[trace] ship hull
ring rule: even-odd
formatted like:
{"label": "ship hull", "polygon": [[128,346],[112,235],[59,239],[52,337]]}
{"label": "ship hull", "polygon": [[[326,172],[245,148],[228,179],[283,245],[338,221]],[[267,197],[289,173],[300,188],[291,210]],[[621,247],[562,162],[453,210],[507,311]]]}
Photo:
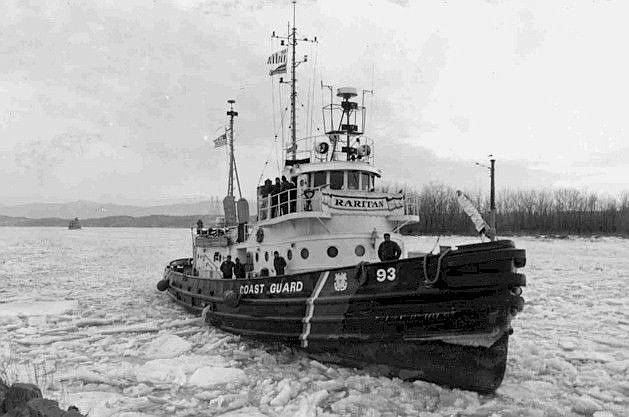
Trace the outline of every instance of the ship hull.
{"label": "ship hull", "polygon": [[373,368],[383,374],[434,382],[442,385],[486,393],[493,392],[500,384],[505,372],[511,319],[523,306],[519,288],[525,285],[525,276],[517,273],[515,268],[525,266],[524,250],[515,249],[510,241],[469,245],[435,255],[330,269],[283,276],[233,280],[205,279],[191,275],[191,261],[187,259],[173,261],[168,265],[160,285],[176,302],[203,315],[208,324],[229,332],[269,342],[279,342],[300,348],[320,360],[352,366]]}

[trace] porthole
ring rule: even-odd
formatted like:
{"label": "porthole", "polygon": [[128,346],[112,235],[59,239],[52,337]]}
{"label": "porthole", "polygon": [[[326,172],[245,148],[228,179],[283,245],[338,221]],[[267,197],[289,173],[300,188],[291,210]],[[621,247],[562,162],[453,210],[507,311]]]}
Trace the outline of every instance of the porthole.
{"label": "porthole", "polygon": [[305,259],[307,259],[309,256],[309,252],[307,248],[303,248],[300,253],[302,258]]}
{"label": "porthole", "polygon": [[355,252],[356,256],[362,257],[365,253],[365,247],[361,245],[357,245],[355,248]]}
{"label": "porthole", "polygon": [[287,254],[288,261],[289,260],[293,259],[292,258],[292,250],[288,249]]}
{"label": "porthole", "polygon": [[259,253],[256,252],[255,257],[255,261],[258,262],[259,262]]}
{"label": "porthole", "polygon": [[265,252],[265,261],[269,262],[268,261],[269,259],[269,255],[268,252]]}
{"label": "porthole", "polygon": [[338,249],[334,246],[330,246],[329,248],[328,246],[327,252],[328,256],[332,258],[336,257],[338,254]]}

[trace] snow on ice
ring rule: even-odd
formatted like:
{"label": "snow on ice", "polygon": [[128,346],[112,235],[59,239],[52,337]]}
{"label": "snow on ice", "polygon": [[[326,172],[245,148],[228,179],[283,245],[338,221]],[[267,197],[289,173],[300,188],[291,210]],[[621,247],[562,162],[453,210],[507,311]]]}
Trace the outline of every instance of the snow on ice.
{"label": "snow on ice", "polygon": [[[527,249],[525,310],[514,322],[506,377],[495,395],[485,396],[420,381],[407,381],[312,360],[300,352],[278,345],[265,345],[207,327],[198,318],[175,305],[154,287],[168,261],[188,255],[190,234],[184,230],[148,229],[84,229],[78,232],[61,229],[3,228],[0,237],[0,308],[0,377],[38,382],[46,394],[66,407],[72,403],[93,417],[206,416],[242,417],[283,416],[565,416],[622,417],[629,415],[629,298],[624,288],[629,276],[629,241],[612,238],[563,240],[516,238],[517,245]],[[420,250],[433,247],[436,238],[420,237],[406,242]],[[442,238],[440,244],[475,241],[471,238]]]}

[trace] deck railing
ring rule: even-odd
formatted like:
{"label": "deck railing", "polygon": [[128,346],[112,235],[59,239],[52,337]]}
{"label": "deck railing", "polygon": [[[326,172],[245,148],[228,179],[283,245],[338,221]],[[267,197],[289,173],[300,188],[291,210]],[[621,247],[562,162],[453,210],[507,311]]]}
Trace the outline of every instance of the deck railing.
{"label": "deck railing", "polygon": [[299,212],[322,211],[322,200],[321,187],[316,187],[299,192],[297,188],[293,188],[282,191],[277,194],[269,194],[266,196],[259,196],[258,201],[258,220],[266,220],[289,214]]}
{"label": "deck railing", "polygon": [[407,195],[409,194],[405,195],[403,200],[404,202],[404,215],[419,215],[419,204],[418,197],[413,195]]}

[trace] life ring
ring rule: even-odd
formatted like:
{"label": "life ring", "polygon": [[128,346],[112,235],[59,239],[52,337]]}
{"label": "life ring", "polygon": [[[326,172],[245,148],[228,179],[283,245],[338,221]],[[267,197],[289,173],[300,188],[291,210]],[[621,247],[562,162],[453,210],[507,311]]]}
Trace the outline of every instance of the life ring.
{"label": "life ring", "polygon": [[235,292],[231,290],[229,290],[224,293],[223,300],[225,304],[229,307],[234,308],[238,307],[238,306],[240,302],[240,296]]}
{"label": "life ring", "polygon": [[305,190],[304,190],[303,194],[306,199],[311,199],[314,197],[315,191],[316,190],[311,189],[307,189]]}
{"label": "life ring", "polygon": [[371,154],[371,150],[369,145],[364,144],[364,145],[359,146],[357,150],[357,154],[361,157],[366,157],[370,155]]}
{"label": "life ring", "polygon": [[326,142],[321,142],[315,145],[315,150],[317,153],[324,154],[328,152],[329,148],[329,144]]}
{"label": "life ring", "polygon": [[264,239],[264,233],[262,228],[258,228],[257,232],[256,233],[256,240],[258,243],[262,243]]}

